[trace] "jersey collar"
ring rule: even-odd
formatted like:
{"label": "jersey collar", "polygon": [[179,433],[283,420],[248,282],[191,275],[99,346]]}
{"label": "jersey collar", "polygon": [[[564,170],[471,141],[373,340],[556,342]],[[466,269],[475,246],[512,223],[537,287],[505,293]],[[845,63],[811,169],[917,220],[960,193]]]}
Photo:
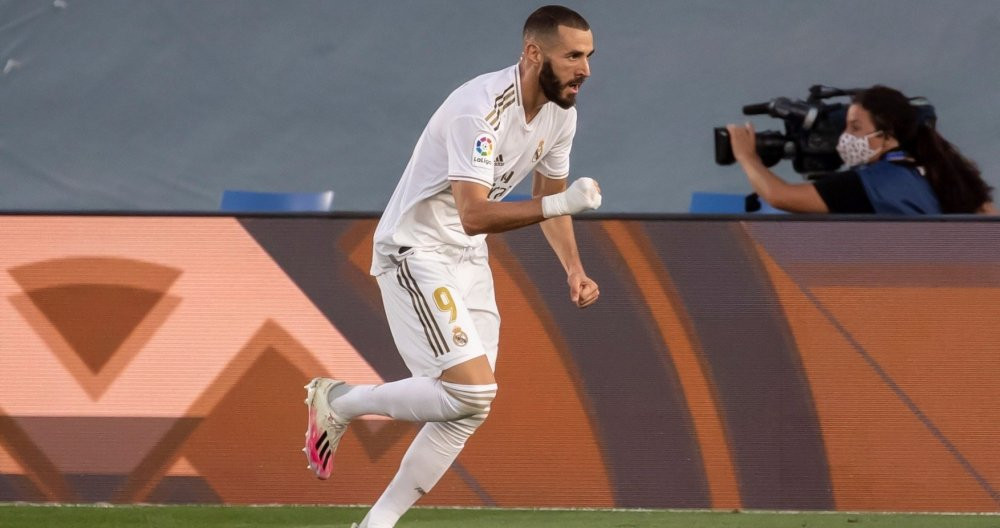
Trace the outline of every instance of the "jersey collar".
{"label": "jersey collar", "polygon": [[515,64],[514,68],[515,104],[518,109],[517,113],[520,124],[525,130],[533,130],[534,124],[538,122],[540,116],[548,110],[549,102],[543,105],[531,124],[526,121],[525,110],[523,105],[522,90],[520,78],[520,68],[519,64]]}

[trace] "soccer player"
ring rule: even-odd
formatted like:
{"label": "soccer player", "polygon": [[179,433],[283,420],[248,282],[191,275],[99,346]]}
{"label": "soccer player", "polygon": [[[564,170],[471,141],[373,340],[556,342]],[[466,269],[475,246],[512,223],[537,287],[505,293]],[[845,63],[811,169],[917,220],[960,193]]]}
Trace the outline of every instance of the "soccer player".
{"label": "soccer player", "polygon": [[[595,49],[588,22],[576,12],[561,6],[544,6],[530,15],[523,28],[523,52],[517,65],[474,78],[451,93],[427,124],[375,232],[372,274],[377,278],[394,341],[413,377],[380,385],[353,385],[320,377],[307,384],[308,425],[305,450],[311,468],[321,480],[331,476],[333,454],[351,419],[370,413],[424,424],[407,451],[396,476],[360,524],[362,528],[391,527],[423,495],[435,485],[488,414],[497,389],[494,373],[499,337],[499,318],[485,240],[486,234],[502,232],[537,223],[565,269],[571,301],[583,309],[598,300],[599,286],[587,276],[579,257],[570,215],[600,207],[602,197],[596,181],[581,177],[568,186],[569,158],[576,127],[575,97],[590,74],[589,60]],[[533,199],[502,203],[502,198],[529,174],[533,175]]]}

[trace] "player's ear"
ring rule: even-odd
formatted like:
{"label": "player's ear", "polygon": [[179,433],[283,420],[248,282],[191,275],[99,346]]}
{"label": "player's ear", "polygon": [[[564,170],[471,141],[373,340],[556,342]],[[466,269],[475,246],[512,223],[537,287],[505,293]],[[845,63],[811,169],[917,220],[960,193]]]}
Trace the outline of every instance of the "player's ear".
{"label": "player's ear", "polygon": [[537,66],[542,64],[542,52],[540,46],[533,38],[529,40],[525,41],[522,55],[528,63]]}

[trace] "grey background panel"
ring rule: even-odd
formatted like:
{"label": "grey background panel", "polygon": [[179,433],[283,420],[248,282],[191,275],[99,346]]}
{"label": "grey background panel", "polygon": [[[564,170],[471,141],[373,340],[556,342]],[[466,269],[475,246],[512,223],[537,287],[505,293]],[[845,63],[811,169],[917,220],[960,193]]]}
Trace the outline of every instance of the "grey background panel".
{"label": "grey background panel", "polygon": [[[451,0],[377,2],[230,0],[0,0],[0,209],[216,210],[223,189],[308,191],[335,189],[335,210],[378,211],[384,207],[427,119],[451,90],[473,76],[513,64],[519,56],[522,20],[540,3],[512,0],[479,3]],[[781,96],[803,99],[812,83],[854,88],[882,82],[928,98],[937,106],[940,130],[981,166],[989,183],[1000,186],[1000,163],[994,155],[1000,142],[1000,61],[1000,1],[962,0],[706,1],[572,2],[594,27],[597,50],[592,62],[593,76],[579,96],[579,127],[572,160],[572,175],[597,177],[605,193],[604,212],[684,212],[692,191],[750,192],[748,183],[737,168],[714,165],[711,127],[743,120],[741,106]],[[780,129],[779,119],[753,118],[759,129]],[[784,161],[776,170],[788,179],[800,179]]]}

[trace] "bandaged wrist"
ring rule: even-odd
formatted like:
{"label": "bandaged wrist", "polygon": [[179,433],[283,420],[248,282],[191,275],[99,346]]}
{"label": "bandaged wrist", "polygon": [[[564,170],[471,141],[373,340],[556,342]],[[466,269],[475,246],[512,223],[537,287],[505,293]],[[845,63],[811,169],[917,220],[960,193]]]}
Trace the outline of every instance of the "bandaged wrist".
{"label": "bandaged wrist", "polygon": [[546,218],[551,218],[564,215],[569,214],[569,209],[565,192],[560,192],[556,194],[544,196],[541,201],[543,217]]}

